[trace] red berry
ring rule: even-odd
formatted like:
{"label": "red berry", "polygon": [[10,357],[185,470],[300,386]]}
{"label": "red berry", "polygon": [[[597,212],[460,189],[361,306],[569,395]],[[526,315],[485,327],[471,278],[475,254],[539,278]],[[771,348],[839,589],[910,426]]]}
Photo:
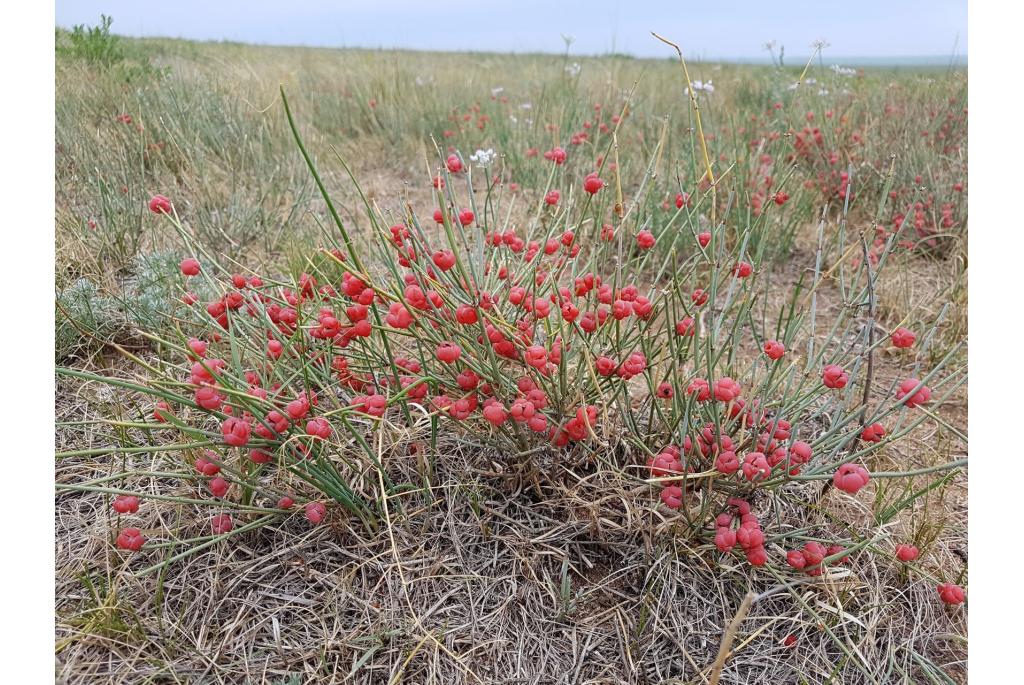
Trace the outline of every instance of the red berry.
{"label": "red berry", "polygon": [[188,347],[195,357],[205,357],[208,349],[208,345],[205,341],[195,338],[191,338],[188,342]]}
{"label": "red berry", "polygon": [[841,389],[847,385],[849,378],[847,372],[839,365],[831,364],[825,366],[822,373],[823,382],[826,387],[834,389]]}
{"label": "red berry", "polygon": [[506,421],[507,415],[502,404],[495,402],[485,407],[482,413],[484,418],[495,427],[500,426]]}
{"label": "red berry", "polygon": [[220,467],[216,462],[217,454],[211,451],[207,451],[205,457],[198,457],[195,462],[195,466],[198,472],[206,476],[213,476],[220,472]]}
{"label": "red berry", "polygon": [[763,546],[764,540],[764,535],[760,528],[754,526],[742,525],[736,532],[737,542],[745,549],[749,549]]}
{"label": "red berry", "polygon": [[158,214],[170,214],[172,210],[171,202],[167,197],[161,194],[157,194],[152,197],[149,203],[149,208],[151,212]]}
{"label": "red berry", "polygon": [[694,319],[690,317],[686,317],[677,322],[675,328],[677,335],[684,336],[693,336],[695,333],[695,323]]}
{"label": "red berry", "polygon": [[724,377],[714,382],[713,387],[713,393],[716,400],[722,402],[731,402],[740,396],[741,392],[741,386],[733,379],[728,377]]}
{"label": "red berry", "polygon": [[918,379],[914,378],[908,378],[902,382],[895,396],[898,401],[907,398],[905,402],[905,406],[911,408],[928,403],[931,398],[931,390],[928,386],[922,385]]}
{"label": "red berry", "polygon": [[911,331],[905,328],[901,327],[892,332],[891,339],[894,346],[898,348],[909,348],[913,346],[916,340],[916,335]]}
{"label": "red berry", "polygon": [[477,312],[475,308],[466,304],[462,304],[457,307],[455,314],[457,322],[464,325],[471,325],[477,322],[478,318]]}
{"label": "red berry", "polygon": [[215,497],[224,497],[229,489],[229,484],[223,477],[218,477],[211,480],[208,485],[211,492]]}
{"label": "red berry", "polygon": [[784,355],[785,351],[785,346],[777,341],[771,340],[764,343],[764,352],[771,360],[776,361]]}
{"label": "red berry", "polygon": [[306,431],[309,435],[317,437],[326,440],[332,435],[332,427],[326,418],[318,417],[307,422]]}
{"label": "red berry", "polygon": [[248,423],[240,419],[233,417],[229,417],[222,425],[222,431],[224,442],[230,446],[241,447],[248,443],[250,437],[251,427]]}
{"label": "red berry", "polygon": [[723,553],[728,552],[736,545],[736,532],[728,527],[721,526],[716,529],[714,542],[717,548]]}
{"label": "red berry", "polygon": [[230,514],[222,513],[214,516],[211,520],[211,526],[214,534],[218,535],[230,532],[233,528],[233,520]]}
{"label": "red berry", "polygon": [[896,546],[896,557],[903,562],[908,562],[916,560],[919,555],[919,551],[916,546],[904,544],[901,544]]}
{"label": "red berry", "polygon": [[863,466],[856,464],[842,464],[833,476],[833,484],[839,489],[850,494],[854,494],[867,484],[870,478],[868,471]]}
{"label": "red berry", "polygon": [[716,470],[724,474],[732,474],[738,471],[740,467],[739,461],[737,455],[732,451],[724,451],[717,456],[714,465]]}
{"label": "red berry", "polygon": [[259,449],[254,449],[249,451],[249,457],[252,462],[258,464],[263,464],[268,463],[273,460],[273,455],[265,450]]}
{"label": "red berry", "polygon": [[648,461],[648,465],[651,470],[651,476],[655,478],[661,478],[671,476],[678,476],[684,472],[684,468],[682,464],[676,456],[669,452],[662,452]]}
{"label": "red berry", "polygon": [[445,341],[440,344],[437,348],[436,353],[437,358],[444,363],[451,364],[458,360],[462,352],[460,347],[453,342]]}
{"label": "red berry", "polygon": [[595,172],[586,177],[584,180],[583,187],[585,191],[590,194],[595,194],[604,187],[604,181],[598,177],[597,173]]}
{"label": "red berry", "polygon": [[123,549],[131,551],[138,551],[144,544],[146,540],[138,528],[125,528],[118,535],[116,541],[117,546]]}
{"label": "red berry", "polygon": [[745,478],[749,481],[753,482],[763,480],[769,476],[771,471],[771,467],[768,463],[765,454],[758,452],[751,452],[746,455],[743,462],[742,469]]}
{"label": "red berry", "polygon": [[182,273],[186,276],[195,276],[199,274],[201,269],[199,261],[194,258],[186,258],[179,265]]}
{"label": "red berry", "polygon": [[767,552],[763,546],[757,546],[746,550],[746,556],[748,563],[756,567],[762,566],[766,564],[768,559]]}
{"label": "red berry", "polygon": [[279,359],[283,353],[284,347],[283,343],[276,339],[268,341],[267,346],[267,355],[272,359]]}
{"label": "red berry", "polygon": [[966,597],[964,591],[960,586],[949,583],[942,583],[937,586],[938,593],[942,601],[950,605],[957,605],[962,603]]}
{"label": "red berry", "polygon": [[792,445],[789,451],[789,455],[792,463],[799,465],[808,463],[812,456],[812,448],[808,443],[801,441],[795,441]]}
{"label": "red berry", "polygon": [[131,495],[118,495],[112,504],[112,508],[119,514],[134,513],[138,511],[139,507],[139,500],[137,496]]}
{"label": "red berry", "polygon": [[453,252],[449,250],[437,250],[432,256],[433,263],[442,271],[447,271],[455,265],[456,259]]}
{"label": "red berry", "polygon": [[297,421],[305,417],[308,413],[310,408],[310,402],[303,396],[289,402],[285,407],[286,412],[293,421]]}
{"label": "red berry", "polygon": [[310,502],[305,505],[305,516],[312,524],[318,524],[322,521],[326,514],[326,509],[325,505],[319,502]]}
{"label": "red berry", "polygon": [[885,435],[886,431],[883,425],[877,422],[865,427],[862,431],[860,436],[863,441],[868,442],[880,442]]}
{"label": "red berry", "polygon": [[682,489],[677,486],[670,485],[663,489],[660,496],[663,503],[669,508],[674,510],[679,508],[682,503],[682,497],[683,493]]}

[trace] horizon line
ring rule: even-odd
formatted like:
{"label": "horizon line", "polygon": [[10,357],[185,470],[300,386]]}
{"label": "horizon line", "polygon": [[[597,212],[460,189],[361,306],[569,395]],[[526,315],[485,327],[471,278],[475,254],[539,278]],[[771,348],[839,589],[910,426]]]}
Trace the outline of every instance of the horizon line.
{"label": "horizon line", "polygon": [[[341,44],[330,45],[314,43],[282,43],[240,40],[228,38],[193,38],[165,35],[134,35],[112,32],[116,36],[132,40],[168,40],[207,44],[231,44],[257,47],[335,50],[394,51],[440,54],[470,54],[567,56],[571,58],[591,58],[616,57],[640,60],[676,60],[671,54],[661,57],[637,55],[630,52],[614,50],[598,53],[575,53],[540,49],[528,50],[507,50],[499,51],[458,48],[442,50],[408,47],[355,45]],[[968,53],[944,53],[877,56],[851,55],[821,56],[821,61],[828,64],[840,63],[852,66],[937,66],[948,65],[965,66],[968,62]],[[769,55],[747,56],[740,55],[724,56],[705,56],[695,52],[688,60],[706,63],[769,65],[776,63]],[[790,66],[799,66],[808,61],[812,55],[802,54],[788,55],[793,62]],[[55,28],[66,32],[72,29],[55,24]]]}

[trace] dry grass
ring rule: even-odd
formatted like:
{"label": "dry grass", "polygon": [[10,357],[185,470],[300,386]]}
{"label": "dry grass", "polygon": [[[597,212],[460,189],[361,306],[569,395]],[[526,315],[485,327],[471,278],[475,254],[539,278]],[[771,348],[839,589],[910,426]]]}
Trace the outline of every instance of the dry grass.
{"label": "dry grass", "polygon": [[[441,459],[433,503],[395,516],[388,534],[369,539],[343,521],[311,531],[303,524],[272,526],[172,566],[162,578],[133,578],[109,549],[101,496],[66,496],[59,500],[58,661],[65,682],[205,682],[268,682],[297,677],[301,682],[383,682],[704,682],[725,624],[732,617],[747,587],[764,591],[765,580],[712,563],[710,554],[688,549],[635,493],[615,493],[619,507],[599,506],[590,498],[603,491],[600,473],[559,491],[546,490],[543,505],[522,493],[515,498],[475,476],[464,452],[454,448]],[[722,682],[825,682],[836,672],[840,682],[895,682],[903,669],[918,683],[925,658],[954,677],[960,669],[964,612],[944,612],[928,582],[906,583],[893,564],[881,565],[866,554],[853,563],[847,576],[778,593],[757,602],[741,629]],[[85,571],[112,576],[113,611],[126,628],[115,635],[85,634],[76,625],[100,610],[73,575]],[[174,521],[181,515],[173,508],[153,507],[149,517]],[[857,656],[850,663],[819,621]],[[798,645],[788,649],[781,642],[787,634],[797,635]],[[93,472],[102,465],[77,464],[79,471]],[[950,536],[946,544],[964,544]]]}

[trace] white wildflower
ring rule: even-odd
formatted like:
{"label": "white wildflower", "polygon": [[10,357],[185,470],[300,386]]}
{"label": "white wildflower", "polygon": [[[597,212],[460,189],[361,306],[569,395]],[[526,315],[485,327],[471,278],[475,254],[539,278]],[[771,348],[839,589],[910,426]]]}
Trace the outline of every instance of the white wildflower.
{"label": "white wildflower", "polygon": [[574,62],[574,63],[565,67],[565,72],[571,76],[569,77],[574,77],[578,76],[581,71],[581,67],[578,63]]}
{"label": "white wildflower", "polygon": [[500,86],[491,89],[491,94],[493,97],[497,97],[499,95],[504,92],[505,88]]}
{"label": "white wildflower", "polygon": [[835,64],[830,67],[832,71],[839,75],[850,77],[855,76],[857,72],[856,69],[843,67],[837,64]]}
{"label": "white wildflower", "polygon": [[696,80],[691,83],[689,88],[684,90],[684,95],[689,95],[691,88],[695,94],[696,93],[703,92],[709,94],[714,93],[714,88],[712,80],[709,79],[706,83],[700,80]]}
{"label": "white wildflower", "polygon": [[474,154],[470,155],[470,160],[481,167],[486,167],[491,164],[496,155],[493,149],[488,149],[486,150],[478,149]]}

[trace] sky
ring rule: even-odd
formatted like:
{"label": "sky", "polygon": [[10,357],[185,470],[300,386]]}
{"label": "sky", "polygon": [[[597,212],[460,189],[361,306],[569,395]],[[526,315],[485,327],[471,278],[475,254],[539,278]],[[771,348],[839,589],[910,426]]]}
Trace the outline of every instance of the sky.
{"label": "sky", "polygon": [[141,0],[56,0],[56,24],[62,27],[98,23],[101,13],[113,17],[112,31],[121,35],[174,37],[198,40],[227,40],[261,44],[336,47],[400,48],[444,51],[563,52],[563,35],[573,36],[571,54],[584,55],[620,52],[642,57],[671,57],[670,49],[650,36],[652,29],[680,44],[688,58],[755,60],[768,56],[763,46],[770,41],[785,47],[788,56],[809,55],[814,41],[826,40],[825,55],[869,58],[967,55],[967,0],[704,0],[591,0],[587,2],[560,0],[294,0],[271,2],[264,0],[180,0],[156,2]]}

